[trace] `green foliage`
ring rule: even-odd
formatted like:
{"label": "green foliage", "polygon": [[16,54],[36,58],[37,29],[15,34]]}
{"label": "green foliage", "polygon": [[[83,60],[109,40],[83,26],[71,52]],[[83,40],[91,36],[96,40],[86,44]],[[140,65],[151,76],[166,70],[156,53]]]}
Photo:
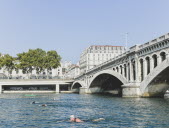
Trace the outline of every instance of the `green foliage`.
{"label": "green foliage", "polygon": [[61,57],[58,55],[56,51],[52,50],[47,52],[39,48],[36,49],[30,49],[28,50],[30,51],[17,54],[17,58],[14,58],[8,54],[6,54],[2,56],[0,52],[0,68],[4,67],[8,72],[8,77],[12,72],[12,70],[18,71],[20,68],[23,72],[24,73],[28,74],[32,73],[33,70],[36,70],[36,73],[39,74],[45,70],[46,68],[48,72],[53,69],[54,69],[61,65],[60,64]]}
{"label": "green foliage", "polygon": [[18,58],[17,58],[19,62],[18,68],[22,69],[23,73],[32,73],[32,70],[36,70],[37,74],[41,73],[42,72],[43,72],[46,68],[48,72],[49,70],[57,68],[59,65],[60,67],[60,62],[61,58],[57,53],[57,52],[52,50],[47,52],[43,50],[38,48],[39,49],[31,49],[27,52],[25,52],[18,54]]}
{"label": "green foliage", "polygon": [[56,53],[58,52],[51,50],[53,51],[48,51],[46,56],[45,59],[45,69],[49,70],[57,68],[59,65],[60,67],[60,63],[61,57]]}
{"label": "green foliage", "polygon": [[57,53],[56,51],[50,50],[52,51],[48,51],[45,58],[44,68],[47,69],[47,74],[48,74],[50,70],[55,69],[59,66],[60,66],[60,62],[61,58]]}
{"label": "green foliage", "polygon": [[45,60],[44,59],[46,55],[46,52],[43,50],[38,48],[38,49],[33,50],[29,50],[28,54],[29,54],[31,62],[30,62],[36,71],[38,75],[40,73],[43,71],[44,71],[44,64]]}
{"label": "green foliage", "polygon": [[3,66],[3,61],[1,53],[0,54],[0,70]]}
{"label": "green foliage", "polygon": [[15,69],[15,62],[14,64],[15,59],[16,58],[14,58],[8,54],[3,55],[5,56],[1,56],[0,61],[0,66],[5,68],[8,72],[8,78],[9,76],[12,72],[13,69]]}
{"label": "green foliage", "polygon": [[21,71],[24,73],[28,73],[32,72],[33,68],[32,66],[33,66],[31,57],[29,53],[28,52],[26,53],[25,52],[17,54],[18,58],[16,59],[19,61],[18,68],[23,70]]}

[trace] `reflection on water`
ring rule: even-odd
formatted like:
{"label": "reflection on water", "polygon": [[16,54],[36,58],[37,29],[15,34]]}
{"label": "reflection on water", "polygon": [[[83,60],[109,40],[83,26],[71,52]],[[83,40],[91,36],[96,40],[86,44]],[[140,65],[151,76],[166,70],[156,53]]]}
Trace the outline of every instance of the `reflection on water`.
{"label": "reflection on water", "polygon": [[[96,128],[117,127],[124,128],[129,127],[138,128],[157,127],[159,128],[164,127],[169,127],[169,123],[168,119],[169,115],[169,108],[168,110],[169,102],[169,97],[163,98],[165,99],[159,98],[120,98],[103,95],[94,95],[62,94],[38,94],[34,95],[16,94],[0,94],[0,119],[1,117],[0,124],[0,128],[24,128],[22,127],[31,128],[57,128],[61,127],[66,128],[64,127],[81,128],[87,128],[91,127]],[[83,123],[72,123],[68,121],[70,115],[75,115],[86,122]],[[106,120],[101,120],[97,122],[93,122],[92,120],[100,118],[104,118]],[[47,107],[42,107],[41,104],[47,104]],[[32,104],[33,101],[36,101],[36,103]]]}

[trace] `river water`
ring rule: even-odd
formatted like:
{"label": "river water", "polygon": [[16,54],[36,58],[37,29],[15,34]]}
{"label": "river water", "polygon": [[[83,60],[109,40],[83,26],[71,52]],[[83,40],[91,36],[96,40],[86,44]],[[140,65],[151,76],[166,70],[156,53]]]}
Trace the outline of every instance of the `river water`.
{"label": "river water", "polygon": [[[161,128],[165,128],[169,127],[169,97],[161,98],[127,98],[113,97],[109,95],[92,95],[86,94],[82,95],[76,94],[35,94],[31,95],[23,94],[0,94],[0,128],[111,128],[115,127],[120,128],[154,128],[152,127]],[[70,115],[75,115],[85,122],[82,123],[76,123],[68,121]],[[104,120],[96,121],[92,121],[99,118],[104,118]],[[34,101],[38,102],[35,105],[30,103]],[[41,104],[47,104],[47,107],[42,107]]]}

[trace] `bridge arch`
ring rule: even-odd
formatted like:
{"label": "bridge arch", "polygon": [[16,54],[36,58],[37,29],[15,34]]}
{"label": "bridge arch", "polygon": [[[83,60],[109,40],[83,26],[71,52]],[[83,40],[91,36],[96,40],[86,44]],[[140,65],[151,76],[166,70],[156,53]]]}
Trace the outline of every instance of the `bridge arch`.
{"label": "bridge arch", "polygon": [[119,67],[117,65],[116,70],[116,72],[119,72]]}
{"label": "bridge arch", "polygon": [[76,81],[72,84],[71,89],[74,93],[79,93],[80,89],[80,87],[84,87],[85,85],[86,84],[82,81]]}
{"label": "bridge arch", "polygon": [[131,80],[130,75],[131,75],[130,72],[130,62],[127,62],[127,71],[128,69],[127,74],[128,78],[126,78],[130,81]]}
{"label": "bridge arch", "polygon": [[88,88],[89,93],[110,93],[114,94],[121,95],[122,90],[121,85],[125,84],[126,82],[127,84],[127,80],[119,73],[115,71],[111,70],[103,70],[103,71],[96,73],[90,81]]}
{"label": "bridge arch", "polygon": [[141,95],[144,97],[163,97],[167,89],[168,91],[169,87],[169,80],[168,76],[169,70],[169,58],[166,59],[159,65],[155,68],[154,69],[141,83],[140,86]]}
{"label": "bridge arch", "polygon": [[164,52],[164,53],[168,53],[167,52],[166,50],[161,50],[159,53],[159,55]]}
{"label": "bridge arch", "polygon": [[136,65],[136,61],[137,60],[133,59],[131,61],[131,66],[132,74],[131,78],[132,80],[136,80],[136,68],[135,63]]}
{"label": "bridge arch", "polygon": [[126,79],[127,77],[127,68],[126,64],[123,64],[124,71],[123,74]]}
{"label": "bridge arch", "polygon": [[140,82],[141,80],[142,82],[144,78],[143,73],[143,63],[144,59],[142,58],[140,58],[138,64],[139,64],[138,68],[139,66],[139,71],[141,72],[137,72],[140,74],[138,74]]}
{"label": "bridge arch", "polygon": [[161,59],[161,61],[164,61],[166,58],[166,51],[161,51],[159,55]]}
{"label": "bridge arch", "polygon": [[154,69],[157,65],[157,61],[158,55],[157,54],[153,54],[152,56],[153,62],[153,67]]}
{"label": "bridge arch", "polygon": [[122,76],[123,72],[123,67],[124,66],[120,65],[120,72],[119,72]]}
{"label": "bridge arch", "polygon": [[150,56],[146,56],[145,58],[147,69],[146,74],[147,76],[150,72],[150,61],[151,57]]}

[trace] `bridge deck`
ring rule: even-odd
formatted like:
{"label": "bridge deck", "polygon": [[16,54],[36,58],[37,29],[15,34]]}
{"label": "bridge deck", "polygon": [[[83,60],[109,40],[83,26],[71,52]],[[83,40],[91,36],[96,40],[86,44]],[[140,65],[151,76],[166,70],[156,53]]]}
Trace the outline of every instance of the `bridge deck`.
{"label": "bridge deck", "polygon": [[72,80],[0,80],[0,94],[1,92],[6,93],[49,93],[58,92],[58,93],[63,90],[69,90],[70,87],[73,82]]}

